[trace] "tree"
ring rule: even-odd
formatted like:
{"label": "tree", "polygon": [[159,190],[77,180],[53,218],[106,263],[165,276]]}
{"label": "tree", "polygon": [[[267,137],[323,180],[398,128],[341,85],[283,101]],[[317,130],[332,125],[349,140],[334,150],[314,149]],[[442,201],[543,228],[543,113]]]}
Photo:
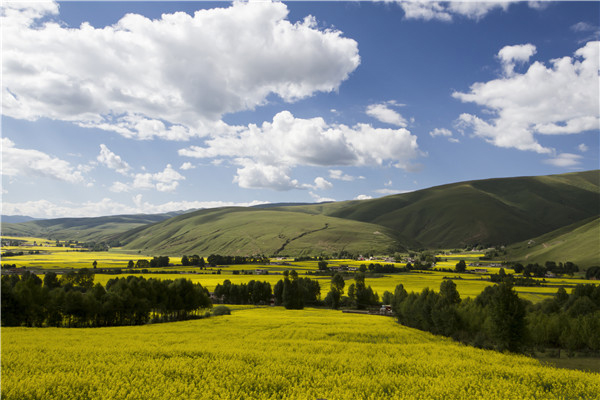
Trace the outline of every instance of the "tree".
{"label": "tree", "polygon": [[441,301],[446,305],[452,305],[459,304],[461,300],[460,295],[456,287],[456,284],[451,280],[444,280],[440,286],[440,291]]}
{"label": "tree", "polygon": [[94,262],[92,264],[94,269],[98,268],[97,267],[97,263],[98,264],[96,260],[94,260]]}
{"label": "tree", "polygon": [[135,265],[133,261],[134,260],[129,260],[128,263],[127,268],[132,269],[136,266]]}
{"label": "tree", "polygon": [[526,333],[525,316],[526,312],[524,303],[518,296],[510,282],[503,282],[495,287],[491,299],[489,308],[491,327],[491,334],[496,339],[499,350],[508,350],[512,352],[518,352],[523,348]]}
{"label": "tree", "polygon": [[187,256],[188,255],[183,255],[181,261],[181,265],[184,266],[189,266],[190,264],[189,260]]}
{"label": "tree", "polygon": [[464,260],[460,260],[456,265],[455,267],[455,271],[460,273],[465,272],[467,267],[466,264]]}
{"label": "tree", "polygon": [[321,270],[327,270],[328,268],[327,269],[328,263],[325,261],[319,261],[318,264],[318,269]]}

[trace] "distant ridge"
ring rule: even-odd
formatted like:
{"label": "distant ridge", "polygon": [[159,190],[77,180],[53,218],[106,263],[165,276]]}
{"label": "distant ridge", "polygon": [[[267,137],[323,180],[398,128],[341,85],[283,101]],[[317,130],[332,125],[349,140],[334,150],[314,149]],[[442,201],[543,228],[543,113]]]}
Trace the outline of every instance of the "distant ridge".
{"label": "distant ridge", "polygon": [[30,216],[16,215],[2,215],[0,218],[1,222],[12,223],[19,223],[31,221],[36,220],[38,220],[38,218],[28,217]]}

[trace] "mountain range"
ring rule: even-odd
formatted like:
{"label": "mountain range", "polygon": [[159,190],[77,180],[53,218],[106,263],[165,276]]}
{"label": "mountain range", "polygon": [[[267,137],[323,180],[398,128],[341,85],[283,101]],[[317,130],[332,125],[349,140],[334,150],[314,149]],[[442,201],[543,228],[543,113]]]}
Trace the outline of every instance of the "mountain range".
{"label": "mountain range", "polygon": [[[555,257],[573,248],[572,243],[585,243],[584,248],[573,252],[575,257],[583,252],[593,255],[584,259],[586,263],[600,264],[600,258],[597,254],[600,247],[599,221],[600,209],[600,170],[557,175],[491,179],[460,182],[375,199],[309,204],[276,204],[258,207],[228,207],[175,214],[118,216],[89,218],[66,218],[2,224],[2,234],[7,235],[24,235],[77,240],[118,240],[127,250],[138,250],[146,254],[207,254],[247,255],[254,254],[277,255],[305,255],[332,254],[341,252],[386,254],[409,249],[458,248],[474,245],[508,245],[510,255],[523,259],[529,254],[534,259],[552,247]],[[528,244],[532,239],[536,243],[571,243],[562,247],[549,246],[533,249]],[[564,235],[572,235],[568,240],[550,240]],[[586,237],[579,242],[575,237]]]}

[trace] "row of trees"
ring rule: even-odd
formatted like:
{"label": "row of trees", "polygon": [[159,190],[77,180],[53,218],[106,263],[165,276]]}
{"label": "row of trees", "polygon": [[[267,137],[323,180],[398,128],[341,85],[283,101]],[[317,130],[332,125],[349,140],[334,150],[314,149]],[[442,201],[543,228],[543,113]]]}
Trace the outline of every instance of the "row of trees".
{"label": "row of trees", "polygon": [[420,293],[407,293],[402,284],[397,286],[394,293],[386,292],[383,297],[391,300],[392,309],[399,322],[408,326],[453,338],[462,342],[480,347],[521,352],[535,347],[541,349],[557,347],[573,351],[600,351],[600,287],[593,285],[578,285],[569,296],[562,287],[554,298],[536,305],[519,298],[509,280],[487,288],[474,299],[461,300],[455,284],[450,280],[445,280],[441,285],[438,293],[426,288]]}
{"label": "row of trees", "polygon": [[214,296],[221,302],[227,304],[250,304],[261,305],[270,304],[272,293],[271,283],[252,280],[246,284],[232,284],[230,280],[225,280],[222,285],[218,284],[215,289]]}
{"label": "row of trees", "polygon": [[249,257],[243,256],[224,256],[216,254],[211,254],[206,260],[208,264],[214,266],[232,264],[230,265],[253,264],[265,264],[269,263],[269,258],[262,255],[254,255]]}
{"label": "row of trees", "polygon": [[183,255],[181,261],[181,265],[184,266],[196,266],[201,267],[201,268],[205,266],[205,262],[204,258],[199,256],[200,255],[193,255],[188,257],[187,255]]}
{"label": "row of trees", "polygon": [[273,290],[274,300],[276,305],[282,305],[287,309],[302,309],[306,306],[314,306],[319,304],[320,300],[320,285],[318,281],[307,278],[299,278],[297,271],[293,270],[289,271],[287,269],[284,273],[284,279],[277,282]]}
{"label": "row of trees", "polygon": [[526,277],[534,276],[535,277],[543,277],[549,272],[556,274],[563,275],[565,274],[572,275],[580,270],[577,265],[571,262],[565,262],[564,264],[561,262],[557,263],[553,261],[546,261],[545,265],[541,265],[537,263],[533,264],[529,264],[525,266],[519,263],[514,264],[513,267],[515,273],[522,273]]}
{"label": "row of trees", "polygon": [[147,279],[133,276],[108,280],[106,287],[98,283],[94,284],[94,273],[83,270],[67,274],[59,279],[55,273],[51,272],[46,273],[43,281],[34,274],[27,272],[21,276],[1,276],[1,322],[3,326],[46,326],[87,327],[142,324],[146,323],[186,319],[201,316],[201,310],[211,307],[208,291],[201,286],[185,279],[169,280]]}
{"label": "row of trees", "polygon": [[343,296],[345,284],[344,278],[340,273],[336,273],[331,279],[330,290],[324,300],[325,305],[331,308],[336,309],[341,306],[348,307],[352,307],[358,309],[365,309],[371,306],[375,306],[379,304],[379,297],[377,293],[374,293],[371,287],[365,285],[365,276],[364,272],[359,272],[354,275],[354,282],[349,285],[348,289],[347,296]]}

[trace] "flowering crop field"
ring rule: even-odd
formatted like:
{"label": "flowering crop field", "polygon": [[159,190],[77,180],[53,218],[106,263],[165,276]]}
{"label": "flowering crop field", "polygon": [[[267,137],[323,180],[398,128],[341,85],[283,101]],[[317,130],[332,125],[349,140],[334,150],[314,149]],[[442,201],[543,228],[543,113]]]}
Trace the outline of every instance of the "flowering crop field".
{"label": "flowering crop field", "polygon": [[86,329],[48,328],[2,328],[2,399],[174,399],[417,399],[600,398],[600,374],[554,368],[527,357],[476,349],[396,324],[392,318],[366,315],[346,314],[337,311],[309,309],[292,311],[279,308],[245,308],[233,310],[232,315],[192,321],[139,326]]}

